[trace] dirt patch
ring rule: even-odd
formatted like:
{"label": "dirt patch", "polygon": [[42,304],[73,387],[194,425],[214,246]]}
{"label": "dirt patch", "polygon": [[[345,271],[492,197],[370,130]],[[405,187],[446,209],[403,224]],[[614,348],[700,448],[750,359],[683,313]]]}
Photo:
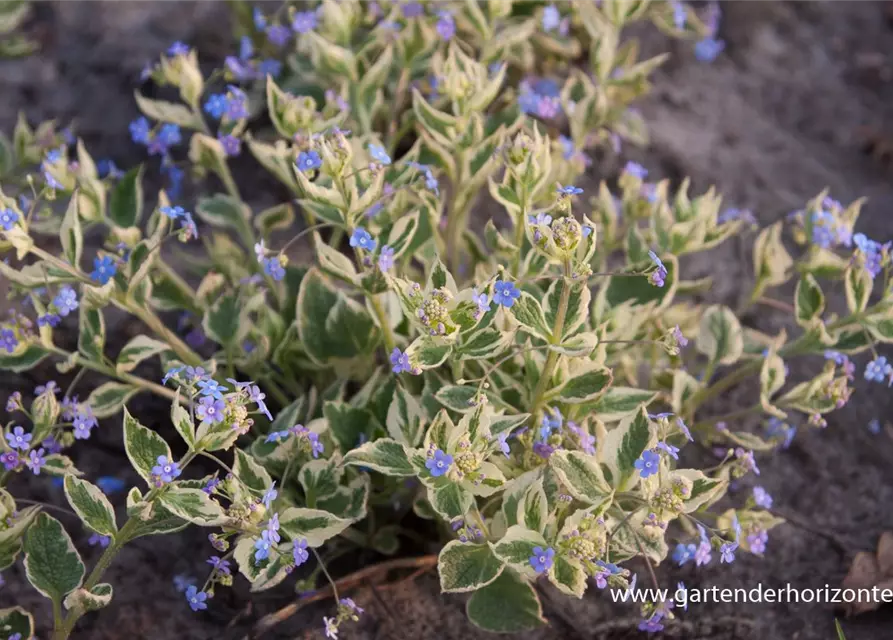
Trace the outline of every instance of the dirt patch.
{"label": "dirt patch", "polygon": [[[726,52],[713,64],[698,63],[687,46],[673,45],[673,59],[658,76],[655,91],[641,107],[651,130],[652,148],[627,152],[654,172],[675,180],[690,174],[696,191],[715,184],[731,205],[751,208],[763,223],[777,220],[827,186],[841,202],[869,196],[859,228],[882,242],[893,237],[891,169],[863,153],[862,126],[893,137],[893,33],[887,20],[888,3],[740,3],[723,3]],[[852,405],[832,415],[824,432],[801,430],[790,449],[761,461],[760,482],[794,523],[774,530],[765,559],[742,555],[732,566],[714,564],[703,569],[660,567],[659,576],[665,586],[682,579],[690,586],[772,586],[818,587],[839,585],[856,550],[873,549],[881,532],[893,527],[893,441],[866,429],[869,419],[890,416],[891,402],[888,389],[863,383]],[[0,127],[9,131],[20,108],[34,118],[78,119],[79,131],[96,157],[112,157],[122,167],[144,159],[127,137],[127,124],[136,114],[131,95],[142,65],[177,38],[195,45],[211,63],[225,55],[229,36],[223,5],[212,3],[165,3],[57,2],[40,4],[32,27],[44,46],[40,54],[22,61],[0,62],[5,97],[0,106]],[[207,612],[193,615],[171,583],[177,573],[203,575],[209,548],[200,530],[172,536],[140,539],[122,552],[107,576],[117,591],[111,606],[83,620],[77,638],[241,638],[258,618],[290,601],[289,586],[250,597],[244,584],[220,592]],[[465,620],[462,596],[439,596],[436,578],[428,575],[393,590],[362,588],[352,595],[369,612],[361,624],[345,628],[342,637],[350,639],[433,637],[446,640],[483,636]],[[747,605],[696,605],[662,635],[667,638],[807,640],[833,637],[833,614],[826,606],[809,604]],[[532,640],[568,638],[640,638],[634,608],[614,604],[593,588],[582,601],[570,601],[544,588],[544,609],[553,626],[524,636]],[[735,241],[686,266],[686,277],[715,276],[710,298],[733,304],[750,279],[745,240]],[[136,481],[124,462],[117,421],[105,421],[89,447],[75,447],[76,464],[92,478],[112,473]],[[20,603],[37,613],[41,637],[46,637],[50,615],[42,599],[25,584],[19,567],[5,575],[8,584],[0,590],[0,607]],[[325,606],[314,605],[274,629],[269,638],[318,637]],[[850,639],[888,640],[892,615],[890,608],[844,623]],[[18,479],[16,494],[63,505],[61,491],[42,478]],[[0,392],[35,384],[38,376],[22,378],[0,375]],[[159,413],[149,398],[137,400],[134,413],[149,423]],[[723,413],[750,400],[748,388],[724,397]],[[750,320],[762,329],[777,329],[784,320],[769,314],[753,315]],[[819,363],[807,361],[792,363],[794,375],[805,375]],[[667,46],[662,37],[647,35],[646,49],[657,51]],[[79,544],[88,536],[66,521]],[[692,458],[703,460],[712,453],[691,451]],[[88,562],[99,555],[82,544]],[[595,169],[608,176],[616,167],[602,166]]]}

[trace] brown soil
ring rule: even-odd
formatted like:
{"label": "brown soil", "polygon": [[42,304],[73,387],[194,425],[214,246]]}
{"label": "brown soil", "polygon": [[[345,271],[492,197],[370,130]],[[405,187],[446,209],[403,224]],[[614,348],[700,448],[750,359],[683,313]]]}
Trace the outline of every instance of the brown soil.
{"label": "brown soil", "polygon": [[[863,151],[862,127],[878,132],[875,148],[881,147],[884,132],[893,137],[893,29],[887,19],[889,3],[740,3],[723,3],[726,52],[713,64],[698,63],[688,46],[672,45],[673,58],[657,78],[655,91],[642,106],[653,137],[649,152],[629,150],[629,157],[643,162],[653,173],[676,180],[690,174],[697,191],[715,184],[732,205],[751,208],[763,223],[775,221],[828,186],[841,202],[869,196],[859,228],[880,241],[891,239],[892,170]],[[893,443],[887,435],[872,435],[865,426],[872,417],[887,418],[892,407],[888,388],[863,383],[851,405],[830,417],[827,431],[801,431],[789,450],[761,460],[760,482],[775,498],[777,507],[794,522],[774,530],[765,559],[743,555],[732,566],[715,564],[703,569],[660,567],[659,578],[667,586],[683,579],[690,586],[838,586],[856,550],[873,549],[881,532],[893,528]],[[4,98],[0,105],[0,127],[9,131],[20,108],[32,118],[78,119],[79,131],[96,157],[111,156],[123,167],[142,160],[127,134],[127,123],[136,115],[130,94],[143,63],[178,38],[196,45],[211,63],[226,53],[229,36],[223,3],[57,2],[40,4],[32,26],[43,45],[40,53],[25,60],[0,62]],[[178,535],[138,540],[121,554],[106,577],[116,588],[111,606],[83,620],[76,638],[242,638],[258,618],[290,602],[289,586],[252,597],[238,579],[235,590],[220,592],[207,612],[192,614],[172,585],[174,574],[203,574],[210,549],[200,530]],[[344,628],[343,639],[436,638],[446,640],[485,637],[464,619],[464,597],[439,595],[437,581],[429,574],[393,590],[362,588],[351,594],[368,612],[361,623]],[[661,637],[712,639],[823,640],[833,638],[833,612],[825,605],[805,604],[695,605]],[[632,606],[611,604],[607,595],[592,589],[582,601],[571,601],[544,587],[544,610],[552,626],[522,637],[532,639],[642,638]],[[750,279],[745,238],[685,265],[687,277],[715,276],[711,299],[733,304]],[[116,473],[131,481],[116,421],[106,421],[89,445],[74,448],[75,463],[91,477]],[[39,636],[49,636],[49,612],[44,601],[24,583],[20,565],[5,574],[7,585],[0,589],[0,608],[17,602],[33,610],[39,621]],[[890,607],[843,623],[850,640],[889,640],[893,617]],[[271,638],[318,637],[325,605],[312,605],[264,636]],[[15,494],[63,505],[61,491],[42,477],[18,480]],[[26,378],[0,373],[0,396],[53,374],[49,369]],[[165,420],[156,403],[146,398],[137,401],[132,411],[149,424]],[[725,412],[751,402],[751,390],[742,389],[723,398],[716,411]],[[785,325],[777,313],[764,312],[747,318],[751,324],[770,331]],[[99,553],[86,546],[87,533],[66,521],[89,562]],[[792,363],[793,375],[805,375],[819,364],[815,361]],[[667,43],[649,31],[645,48],[656,51]],[[704,460],[711,453],[690,451],[691,461]],[[608,177],[617,167],[603,164],[597,171]]]}

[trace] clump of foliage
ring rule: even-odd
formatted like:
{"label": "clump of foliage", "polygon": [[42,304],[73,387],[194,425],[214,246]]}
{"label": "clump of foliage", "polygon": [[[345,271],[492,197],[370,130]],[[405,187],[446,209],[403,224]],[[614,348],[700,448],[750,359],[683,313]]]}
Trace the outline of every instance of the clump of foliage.
{"label": "clump of foliage", "polygon": [[[861,203],[845,208],[822,193],[787,222],[802,250],[792,257],[782,240],[784,221],[758,231],[750,303],[789,307],[801,332],[771,336],[741,325],[735,310],[699,302],[711,280],[685,280],[683,257],[710,250],[754,225],[749,213],[723,208],[717,193],[690,196],[688,184],[650,183],[645,168],[629,162],[614,187],[603,182],[593,194],[574,185],[590,166],[590,152],[645,141],[642,118],[630,107],[664,57],[639,61],[635,42],[619,37],[626,25],[648,19],[671,36],[696,39],[716,32],[685,5],[626,0],[549,5],[510,2],[366,3],[343,1],[283,8],[271,15],[245,9],[240,50],[220,71],[204,75],[195,50],[178,42],[143,74],[171,99],[136,98],[144,116],[130,125],[131,138],[159,160],[168,185],[147,208],[141,166],[124,173],[46,123],[34,131],[21,119],[12,141],[2,140],[5,179],[0,216],[0,270],[19,306],[0,326],[0,368],[21,373],[50,358],[70,380],[64,393],[54,381],[10,397],[2,447],[3,485],[19,472],[61,477],[70,506],[105,551],[89,574],[63,525],[38,505],[19,507],[10,492],[1,490],[0,568],[23,556],[29,581],[53,603],[56,639],[68,637],[80,617],[109,603],[113,592],[102,576],[122,546],[140,536],[176,533],[189,525],[206,527],[214,553],[207,581],[184,589],[188,606],[200,611],[239,574],[260,591],[299,575],[298,589],[314,589],[330,576],[325,562],[355,547],[395,556],[404,548],[407,523],[429,522],[443,592],[471,592],[467,614],[482,629],[512,633],[543,623],[535,583],[546,580],[567,596],[581,597],[588,586],[627,589],[636,578],[623,564],[633,559],[687,563],[732,562],[739,551],[761,554],[776,523],[770,495],[758,487],[745,503],[716,508],[733,479],[759,472],[754,454],[789,444],[796,415],[815,426],[849,399],[855,364],[848,357],[893,339],[888,248],[853,232]],[[122,414],[126,454],[143,483],[126,492],[126,515],[112,508],[113,483],[87,480],[64,451],[87,444],[98,420]],[[286,188],[286,202],[254,212],[228,167],[243,148]],[[168,442],[124,408],[141,391],[168,399],[176,440]],[[759,380],[759,402],[735,413],[717,414],[711,400],[750,377]],[[146,330],[114,354],[105,342],[112,314],[138,319]],[[702,469],[680,466],[680,449],[692,442],[723,448],[721,462]],[[337,606],[323,622],[329,638],[363,611],[332,584]],[[789,382],[786,359],[824,353],[826,365],[810,380]],[[34,622],[22,609],[7,609],[0,616],[8,637],[31,637]],[[844,281],[847,310],[828,312],[821,280]],[[642,629],[654,631],[674,615],[666,602],[644,605]],[[864,372],[868,379],[893,379],[893,367],[877,355]],[[181,197],[187,177],[213,191],[190,205]],[[770,419],[766,434],[743,430],[736,423],[752,413]],[[201,479],[188,474],[196,458],[207,458],[221,470]],[[798,277],[792,305],[766,295]],[[78,317],[77,344],[67,345],[60,328]],[[102,380],[85,399],[76,394],[78,383]],[[295,203],[305,218],[304,229],[294,236]],[[203,253],[177,251],[177,241],[203,247]]]}

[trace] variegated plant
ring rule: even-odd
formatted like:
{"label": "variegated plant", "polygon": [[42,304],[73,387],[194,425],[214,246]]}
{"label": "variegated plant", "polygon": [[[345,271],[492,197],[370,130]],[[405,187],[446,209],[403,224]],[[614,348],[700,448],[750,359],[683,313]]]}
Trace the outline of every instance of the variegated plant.
{"label": "variegated plant", "polygon": [[[271,16],[247,10],[240,53],[228,59],[222,75],[202,76],[196,51],[177,42],[145,76],[179,91],[179,103],[136,97],[144,116],[131,125],[131,138],[160,158],[169,186],[154,197],[144,194],[141,167],[122,173],[46,123],[33,132],[22,118],[11,141],[2,138],[1,274],[19,307],[0,327],[0,368],[19,373],[50,359],[71,380],[60,400],[55,382],[10,398],[2,448],[3,485],[14,472],[62,476],[68,503],[106,550],[89,575],[63,525],[36,506],[19,509],[9,492],[1,490],[0,567],[23,557],[29,579],[53,604],[55,638],[66,638],[82,615],[109,603],[113,591],[101,578],[120,547],[140,536],[176,532],[191,524],[211,529],[212,570],[205,584],[185,590],[195,611],[232,579],[231,561],[257,591],[278,584],[300,567],[300,588],[315,589],[329,559],[357,546],[388,556],[399,553],[407,521],[431,520],[425,531],[446,541],[436,561],[444,593],[471,592],[467,610],[473,623],[490,631],[517,632],[543,623],[536,585],[541,577],[569,596],[581,597],[588,586],[628,588],[634,559],[657,565],[671,554],[675,562],[732,561],[738,548],[761,555],[776,518],[766,491],[716,509],[732,479],[759,472],[753,455],[789,443],[797,414],[815,426],[849,399],[854,355],[893,340],[889,248],[853,233],[860,202],[845,208],[822,194],[790,218],[795,242],[807,247],[794,258],[783,243],[783,221],[760,231],[754,244],[755,281],[737,309],[701,302],[712,281],[685,279],[686,255],[711,250],[752,225],[745,212],[725,208],[712,190],[692,198],[687,184],[651,183],[643,167],[629,162],[615,187],[603,181],[593,194],[575,186],[589,165],[587,149],[645,139],[641,118],[628,108],[663,58],[638,62],[635,42],[619,40],[623,26],[647,18],[674,36],[695,36],[712,31],[685,5],[624,0],[553,5],[501,2],[365,4],[331,0],[314,7],[285,7]],[[63,451],[88,439],[98,420],[122,413],[126,455],[145,484],[131,489],[119,515],[98,482],[88,481]],[[238,185],[228,164],[242,144],[287,190],[282,204],[254,212],[251,185]],[[177,438],[169,443],[122,408],[139,391],[166,398]],[[796,339],[741,327],[739,313],[754,303],[789,309],[800,328]],[[759,401],[727,414],[710,401],[749,377],[759,379]],[[223,185],[188,207],[181,198],[184,129],[193,176]],[[789,384],[785,359],[825,353],[826,367],[812,380]],[[141,322],[146,331],[114,353],[106,325],[122,313]],[[692,441],[724,450],[720,463],[690,469],[679,462],[679,449]],[[363,611],[332,582],[338,610],[324,621],[328,636]],[[34,620],[19,608],[0,613],[0,629],[30,638]],[[844,281],[847,311],[828,313],[820,281]],[[643,628],[653,631],[672,615],[665,602],[645,606]],[[220,474],[186,480],[182,472],[199,456],[219,466]],[[893,368],[876,354],[865,373],[868,379],[893,378]],[[798,277],[792,306],[767,294]],[[770,419],[766,435],[739,426],[749,414]],[[58,328],[65,316],[79,316],[77,345]],[[197,239],[206,249],[201,258],[168,245]],[[295,204],[304,215],[305,229],[284,243],[281,237],[295,226]],[[84,401],[74,394],[81,381],[94,388]]]}

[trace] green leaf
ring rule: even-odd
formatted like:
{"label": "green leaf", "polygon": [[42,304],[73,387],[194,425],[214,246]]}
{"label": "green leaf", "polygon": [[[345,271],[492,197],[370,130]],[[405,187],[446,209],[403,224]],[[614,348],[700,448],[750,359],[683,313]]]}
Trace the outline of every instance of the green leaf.
{"label": "green leaf", "polygon": [[494,326],[487,326],[462,337],[461,343],[456,350],[461,360],[479,360],[492,358],[502,353],[511,343],[513,333],[501,331]]}
{"label": "green leaf", "polygon": [[0,352],[0,370],[16,373],[26,371],[34,367],[49,355],[43,348],[36,344],[29,344],[22,353],[12,354],[8,354],[4,351]]}
{"label": "green leaf", "polygon": [[805,327],[811,325],[815,320],[821,316],[825,305],[824,296],[820,287],[814,277],[810,274],[805,274],[798,283],[795,294],[795,316],[798,324]]}
{"label": "green leaf", "polygon": [[284,203],[264,210],[254,216],[253,223],[256,228],[263,238],[267,238],[273,231],[290,228],[295,218],[294,208],[289,203]]}
{"label": "green leaf", "polygon": [[66,595],[81,585],[85,572],[85,567],[67,532],[59,521],[44,513],[40,513],[29,528],[24,541],[25,558],[24,562],[28,580],[41,594],[57,603],[61,603]]}
{"label": "green leaf", "polygon": [[560,387],[558,395],[560,401],[569,404],[580,404],[594,400],[607,390],[613,379],[610,369],[602,367],[582,373],[571,378]]}
{"label": "green leaf", "polygon": [[140,391],[139,387],[113,382],[107,382],[95,389],[90,395],[87,400],[87,404],[92,408],[94,415],[98,418],[102,418],[109,417],[116,414],[121,411],[127,401],[134,395]]}
{"label": "green leaf", "polygon": [[258,495],[262,495],[271,487],[273,482],[271,477],[264,467],[259,464],[251,455],[240,449],[235,449],[235,457],[233,465],[233,473],[244,484]]}
{"label": "green leaf", "polygon": [[72,475],[66,475],[64,481],[64,491],[70,505],[88,528],[101,535],[113,537],[117,532],[114,509],[108,499],[98,487],[87,481],[78,478]]}
{"label": "green leaf", "polygon": [[280,528],[291,539],[297,541],[306,539],[309,546],[315,548],[320,546],[331,538],[340,534],[351,524],[351,520],[339,518],[326,511],[315,509],[293,507],[285,510],[280,515]]}
{"label": "green leaf", "polygon": [[554,560],[553,570],[550,574],[550,580],[560,591],[566,595],[582,598],[586,588],[586,574],[578,561],[561,555],[557,555]]}
{"label": "green leaf", "polygon": [[172,454],[167,444],[161,436],[142,425],[130,415],[129,411],[125,407],[123,424],[125,451],[134,469],[150,486],[155,486],[151,479],[153,467],[157,465],[157,457],[166,456],[168,460],[172,460]]}
{"label": "green leaf", "polygon": [[610,483],[615,490],[623,490],[627,480],[637,474],[634,464],[641,456],[644,451],[654,446],[656,437],[644,406],[640,408],[635,414],[622,420],[613,430],[609,431],[598,448],[598,458],[608,464],[609,468],[618,479]]}
{"label": "green leaf", "polygon": [[204,330],[208,337],[222,345],[240,345],[251,329],[251,323],[248,318],[248,308],[240,302],[238,294],[234,292],[220,296],[205,312],[202,325]]}
{"label": "green leaf", "polygon": [[227,519],[221,506],[201,489],[185,488],[174,485],[168,487],[163,491],[158,499],[159,503],[172,514],[182,519],[201,526],[215,526],[224,523]]}
{"label": "green leaf", "polygon": [[534,587],[511,570],[506,569],[491,583],[473,593],[465,607],[469,620],[476,626],[488,632],[501,633],[519,633],[533,630],[542,626],[547,622],[542,613],[542,607]]}
{"label": "green leaf", "polygon": [[[12,517],[11,523],[7,528],[0,530],[0,547],[6,547],[11,543],[19,540],[25,532],[28,527],[40,512],[40,506],[31,506],[18,511],[14,518]],[[7,511],[3,518],[9,518],[15,510],[12,502],[12,508]]]}
{"label": "green leaf", "polygon": [[61,224],[60,231],[60,239],[65,260],[72,266],[78,267],[81,259],[83,248],[83,236],[78,209],[77,198],[76,192],[72,196]]}
{"label": "green leaf", "polygon": [[611,487],[605,479],[601,468],[594,457],[577,451],[558,450],[550,457],[549,462],[559,478],[573,497],[588,504],[595,504],[601,502],[611,491]]}
{"label": "green leaf", "polygon": [[838,639],[839,640],[846,640],[843,630],[839,621],[839,620],[835,619],[835,628],[837,633]]}
{"label": "green leaf", "polygon": [[142,164],[131,170],[120,179],[110,195],[108,215],[110,220],[119,227],[124,228],[135,227],[141,218],[144,199],[142,187]]}
{"label": "green leaf", "polygon": [[129,372],[136,368],[139,363],[151,357],[162,353],[170,349],[169,344],[141,335],[132,339],[121,351],[117,359],[116,370],[118,373]]}
{"label": "green leaf", "polygon": [[0,633],[4,633],[8,639],[17,633],[21,635],[22,640],[31,640],[34,633],[34,623],[33,616],[27,611],[21,607],[17,606],[12,608],[0,609]]}
{"label": "green leaf", "polygon": [[251,215],[250,208],[235,197],[225,194],[215,194],[215,196],[200,198],[195,209],[198,216],[209,225],[219,228],[228,228],[236,230],[244,230],[249,228],[248,222]]}
{"label": "green leaf", "polygon": [[611,386],[604,394],[593,403],[584,407],[583,414],[593,412],[602,422],[610,422],[619,420],[633,413],[643,404],[647,406],[656,396],[658,392],[628,387]]}
{"label": "green leaf", "polygon": [[371,353],[380,341],[381,333],[364,307],[333,287],[316,268],[311,268],[302,279],[297,302],[297,325],[301,342],[309,357],[317,364],[325,365],[337,359],[347,360]]}
{"label": "green leaf", "polygon": [[417,447],[423,436],[423,429],[422,424],[425,418],[425,414],[418,400],[401,385],[398,385],[388,410],[386,426],[389,434],[396,441],[410,447]]}
{"label": "green leaf", "polygon": [[394,251],[394,258],[399,258],[410,245],[419,227],[419,211],[414,211],[411,213],[400,217],[394,224],[388,232],[387,239],[383,241],[383,245],[391,247]]}
{"label": "green leaf", "polygon": [[874,286],[874,282],[869,273],[864,267],[858,268],[852,266],[847,269],[845,276],[845,289],[848,309],[853,314],[862,312],[866,309]]}
{"label": "green leaf", "polygon": [[89,591],[83,588],[79,588],[72,592],[65,598],[64,605],[67,610],[76,612],[79,615],[88,612],[102,609],[110,603],[113,595],[113,586],[107,583],[99,583]]}
{"label": "green leaf", "polygon": [[696,341],[698,350],[709,358],[713,362],[720,364],[729,365],[737,361],[742,355],[744,345],[743,332],[738,320],[730,309],[724,306],[714,305],[707,309],[701,319],[698,337]]}
{"label": "green leaf", "polygon": [[299,471],[299,481],[304,489],[307,506],[317,507],[316,500],[328,498],[337,494],[343,473],[343,468],[339,467],[336,460],[329,460],[317,459],[305,463]]}
{"label": "green leaf", "polygon": [[336,249],[331,247],[323,241],[319,233],[314,232],[314,244],[317,254],[320,268],[327,273],[332,276],[349,283],[356,284],[357,280],[357,273],[353,263],[349,258]]}
{"label": "green leaf", "polygon": [[387,438],[380,438],[372,442],[368,442],[357,448],[349,451],[344,458],[344,465],[364,466],[389,476],[408,477],[415,475],[415,470],[410,463],[403,445]]}
{"label": "green leaf", "polygon": [[135,92],[135,98],[140,111],[150,119],[165,123],[170,123],[194,130],[201,130],[204,125],[201,116],[192,111],[184,105],[165,101],[146,98]]}
{"label": "green leaf", "polygon": [[535,555],[534,548],[539,547],[544,549],[549,546],[542,535],[521,525],[514,525],[509,527],[502,539],[493,545],[494,552],[498,558],[523,575],[533,578],[537,575],[530,563],[530,558]]}
{"label": "green leaf", "polygon": [[517,510],[516,519],[508,524],[520,524],[533,531],[542,532],[546,526],[549,510],[548,501],[543,486],[542,478],[531,484],[526,490],[517,504]]}
{"label": "green leaf", "polygon": [[458,483],[448,481],[435,488],[429,488],[428,496],[432,507],[443,519],[450,521],[462,517],[467,513],[474,503],[474,495]]}
{"label": "green leaf", "polygon": [[323,408],[323,414],[329,424],[329,428],[336,442],[343,452],[349,451],[359,444],[361,434],[365,436],[367,440],[371,440],[374,426],[378,423],[369,411],[355,407],[343,402],[326,402]]}
{"label": "green leaf", "polygon": [[190,447],[194,444],[196,435],[194,422],[189,412],[181,404],[179,400],[179,388],[176,393],[176,397],[171,406],[171,422],[179,434]]}
{"label": "green leaf", "polygon": [[411,365],[416,366],[423,370],[435,368],[444,363],[452,350],[451,344],[444,344],[436,338],[427,335],[423,335],[416,338],[407,348],[405,352],[410,361]]}
{"label": "green leaf", "polygon": [[438,570],[440,578],[441,591],[445,593],[460,593],[474,591],[493,582],[502,572],[504,565],[497,559],[488,545],[463,543],[457,540],[451,540],[441,551],[438,558]]}
{"label": "green leaf", "polygon": [[547,322],[543,309],[540,304],[533,296],[526,292],[522,292],[520,298],[515,301],[513,305],[508,311],[525,331],[547,342],[551,342],[552,338],[550,326]]}
{"label": "green leaf", "polygon": [[81,353],[87,356],[92,360],[101,361],[105,344],[106,333],[103,315],[101,309],[91,309],[82,304],[79,316],[79,325],[78,348]]}
{"label": "green leaf", "polygon": [[584,323],[588,316],[591,299],[591,293],[582,278],[569,284],[563,278],[553,281],[546,294],[544,308],[546,323],[548,327],[555,327],[561,298],[564,292],[565,287],[570,287],[567,310],[565,316],[563,331],[561,336],[555,336],[555,342],[562,342],[564,338],[573,335]]}

